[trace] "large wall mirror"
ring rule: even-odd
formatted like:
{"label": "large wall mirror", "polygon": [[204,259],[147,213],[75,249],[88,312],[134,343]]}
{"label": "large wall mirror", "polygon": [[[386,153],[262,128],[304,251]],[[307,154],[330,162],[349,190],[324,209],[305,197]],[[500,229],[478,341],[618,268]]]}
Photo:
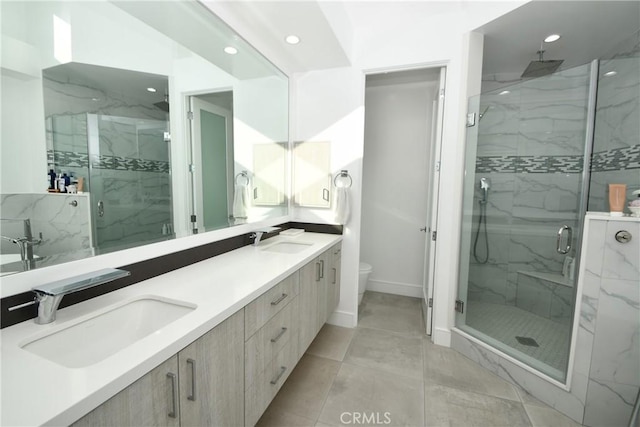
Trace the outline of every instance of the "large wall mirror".
{"label": "large wall mirror", "polygon": [[0,3],[2,40],[2,127],[0,145],[0,256],[0,273],[4,275],[203,232],[287,215],[288,78],[199,2],[92,1],[88,2],[46,1],[4,1]]}

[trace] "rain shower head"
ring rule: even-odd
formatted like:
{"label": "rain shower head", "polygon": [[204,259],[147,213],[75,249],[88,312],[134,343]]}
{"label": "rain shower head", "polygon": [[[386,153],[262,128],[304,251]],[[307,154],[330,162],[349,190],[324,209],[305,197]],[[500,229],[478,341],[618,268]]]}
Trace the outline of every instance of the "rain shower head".
{"label": "rain shower head", "polygon": [[528,78],[539,77],[551,74],[555,72],[560,66],[563,62],[563,60],[543,60],[544,50],[538,50],[539,60],[535,61],[531,61],[530,63],[521,76],[521,78]]}
{"label": "rain shower head", "polygon": [[153,105],[162,110],[168,113],[169,111],[170,104],[169,103],[168,94],[165,94],[165,96],[164,100],[153,104]]}

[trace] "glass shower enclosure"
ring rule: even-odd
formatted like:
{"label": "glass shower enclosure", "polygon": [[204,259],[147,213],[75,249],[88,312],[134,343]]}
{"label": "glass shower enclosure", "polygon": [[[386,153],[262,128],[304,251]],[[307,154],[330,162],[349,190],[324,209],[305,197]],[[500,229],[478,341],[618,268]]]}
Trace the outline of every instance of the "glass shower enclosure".
{"label": "glass shower enclosure", "polygon": [[483,94],[469,100],[469,112],[476,112],[468,125],[459,286],[456,319],[456,327],[560,382],[565,380],[569,355],[581,232],[588,189],[588,163],[592,138],[597,62],[570,69]]}
{"label": "glass shower enclosure", "polygon": [[169,141],[168,134],[169,121],[126,117],[110,115],[81,113],[68,115],[55,115],[47,118],[47,136],[49,140],[49,164],[57,171],[66,173],[78,179],[83,178],[84,192],[89,194],[91,210],[91,242],[97,254],[167,239],[173,232]]}

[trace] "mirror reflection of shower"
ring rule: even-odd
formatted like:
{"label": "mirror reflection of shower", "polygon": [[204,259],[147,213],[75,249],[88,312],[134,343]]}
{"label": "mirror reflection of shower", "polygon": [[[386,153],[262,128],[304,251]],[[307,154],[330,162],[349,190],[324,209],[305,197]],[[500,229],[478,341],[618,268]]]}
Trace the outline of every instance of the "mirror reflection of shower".
{"label": "mirror reflection of shower", "polygon": [[[483,177],[480,180],[480,189],[482,193],[482,197],[479,201],[480,210],[477,229],[474,241],[473,252],[474,259],[481,264],[487,264],[489,257],[489,249],[487,229],[486,207],[488,202],[489,190],[491,186],[491,182],[489,178]],[[484,236],[484,240],[485,252],[484,256],[478,255],[478,246],[481,230]]]}

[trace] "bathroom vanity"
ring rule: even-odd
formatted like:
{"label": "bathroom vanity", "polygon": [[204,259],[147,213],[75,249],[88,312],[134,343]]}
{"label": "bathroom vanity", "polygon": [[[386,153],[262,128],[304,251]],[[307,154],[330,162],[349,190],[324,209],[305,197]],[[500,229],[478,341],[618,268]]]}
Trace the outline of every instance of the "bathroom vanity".
{"label": "bathroom vanity", "polygon": [[[336,308],[340,295],[341,235],[305,233],[294,238],[276,237],[255,246],[247,246],[61,310],[53,324],[40,325],[27,321],[2,330],[2,425],[39,425],[46,424],[87,426],[98,425],[255,425],[322,326]],[[93,354],[90,363],[82,354],[73,362],[56,360],[55,352],[37,354],[27,347],[31,343],[58,339],[70,330],[96,324],[101,317],[117,314],[112,322],[126,321],[124,328],[115,323],[110,331],[98,337],[96,342],[107,343],[147,323],[144,319],[129,319],[122,309],[141,301],[148,307],[137,312],[153,316],[157,310],[180,310],[174,320],[105,357]],[[92,330],[88,329],[83,340],[59,350],[73,352],[75,347],[90,348]]]}

